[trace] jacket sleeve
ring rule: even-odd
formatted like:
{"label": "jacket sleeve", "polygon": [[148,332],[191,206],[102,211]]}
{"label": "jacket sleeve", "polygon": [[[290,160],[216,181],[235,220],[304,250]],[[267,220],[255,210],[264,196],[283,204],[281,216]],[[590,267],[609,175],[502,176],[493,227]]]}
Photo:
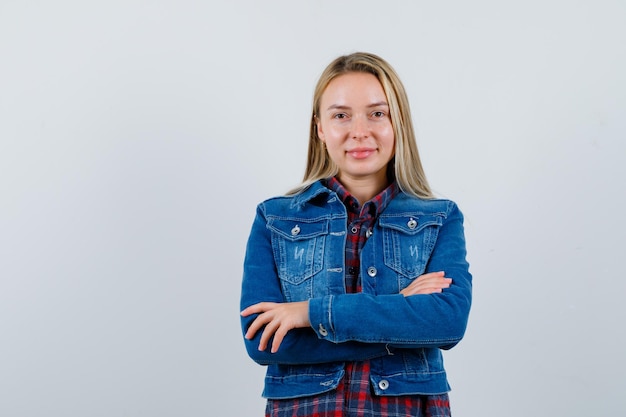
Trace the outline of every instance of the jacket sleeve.
{"label": "jacket sleeve", "polygon": [[[269,348],[265,351],[257,350],[262,332],[258,332],[252,340],[243,339],[249,356],[258,363],[263,365],[274,364],[310,364],[343,361],[365,360],[389,354],[385,343],[364,343],[357,341],[346,341],[338,343],[318,337],[313,328],[295,329],[287,333],[277,353],[270,353]],[[261,302],[284,302],[273,254],[270,232],[266,226],[267,222],[261,205],[259,205],[247,245],[244,266],[240,306],[242,310],[251,305]],[[245,335],[247,329],[258,315],[252,315],[248,317],[241,317],[242,332]]]}
{"label": "jacket sleeve", "polygon": [[453,347],[462,339],[467,325],[471,302],[471,276],[466,258],[466,252],[462,214],[453,202],[449,202],[447,215],[438,233],[436,242],[426,267],[426,272],[444,271],[453,280],[451,286],[440,293],[425,295],[416,295],[405,297],[400,294],[376,295],[363,293],[338,295],[329,295],[311,300],[309,304],[309,315],[312,325],[320,338],[337,343],[352,341],[367,343],[387,343],[394,347],[410,348],[435,347],[446,349]]}

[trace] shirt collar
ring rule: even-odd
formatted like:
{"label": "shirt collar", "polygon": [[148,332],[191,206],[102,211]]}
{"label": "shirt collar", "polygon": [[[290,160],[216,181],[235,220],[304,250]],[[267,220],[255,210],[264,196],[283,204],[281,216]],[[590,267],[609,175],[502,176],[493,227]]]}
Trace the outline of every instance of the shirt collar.
{"label": "shirt collar", "polygon": [[339,198],[344,204],[348,210],[352,211],[362,216],[368,214],[376,218],[381,213],[382,213],[389,203],[398,193],[399,188],[394,180],[391,184],[370,200],[366,202],[360,207],[356,198],[350,194],[342,184],[334,176],[325,181],[327,187],[336,193]]}

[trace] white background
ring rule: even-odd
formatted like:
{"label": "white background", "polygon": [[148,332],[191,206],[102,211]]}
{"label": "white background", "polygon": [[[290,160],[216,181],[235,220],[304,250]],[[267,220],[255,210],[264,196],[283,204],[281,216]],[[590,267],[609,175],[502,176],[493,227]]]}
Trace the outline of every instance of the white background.
{"label": "white background", "polygon": [[465,341],[446,354],[455,416],[617,416],[626,411],[624,346],[626,342],[624,274],[626,118],[626,3],[622,1],[307,1],[22,1],[0,0],[0,415],[10,417],[261,416],[265,405],[260,395],[264,370],[246,356],[240,334],[238,310],[243,251],[257,202],[295,186],[303,175],[312,91],[320,72],[335,56],[359,50],[380,54],[396,68],[408,90],[426,172],[438,194],[456,201],[465,213],[469,256],[475,280],[474,304]]}

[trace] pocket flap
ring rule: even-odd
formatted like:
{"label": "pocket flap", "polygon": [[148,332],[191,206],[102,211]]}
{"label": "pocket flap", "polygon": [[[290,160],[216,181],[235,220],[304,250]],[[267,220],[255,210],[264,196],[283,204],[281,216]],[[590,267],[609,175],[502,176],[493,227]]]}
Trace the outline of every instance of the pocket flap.
{"label": "pocket flap", "polygon": [[329,220],[327,219],[312,221],[305,219],[294,219],[272,218],[268,220],[268,228],[286,239],[293,241],[313,238],[322,235],[328,234]]}
{"label": "pocket flap", "polygon": [[443,215],[437,214],[432,214],[424,215],[421,214],[417,215],[405,215],[383,216],[379,217],[379,223],[381,227],[396,230],[411,235],[418,233],[428,226],[441,226],[443,222]]}

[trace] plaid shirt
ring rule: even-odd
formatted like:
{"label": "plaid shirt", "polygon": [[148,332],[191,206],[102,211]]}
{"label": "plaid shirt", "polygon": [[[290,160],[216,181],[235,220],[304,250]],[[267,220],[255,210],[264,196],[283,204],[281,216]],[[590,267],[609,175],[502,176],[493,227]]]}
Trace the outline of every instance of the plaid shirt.
{"label": "plaid shirt", "polygon": [[[344,377],[335,390],[314,396],[283,400],[267,400],[266,417],[339,417],[343,416],[366,417],[444,417],[450,415],[448,395],[376,396],[372,394],[369,381],[370,367],[369,361],[351,362],[346,364]],[[375,221],[398,192],[398,187],[395,182],[362,206],[340,183],[336,178],[330,178],[325,185],[330,189],[335,191],[346,207],[348,215],[347,223],[345,284],[347,293],[361,292],[360,263],[360,251],[370,235]]]}

